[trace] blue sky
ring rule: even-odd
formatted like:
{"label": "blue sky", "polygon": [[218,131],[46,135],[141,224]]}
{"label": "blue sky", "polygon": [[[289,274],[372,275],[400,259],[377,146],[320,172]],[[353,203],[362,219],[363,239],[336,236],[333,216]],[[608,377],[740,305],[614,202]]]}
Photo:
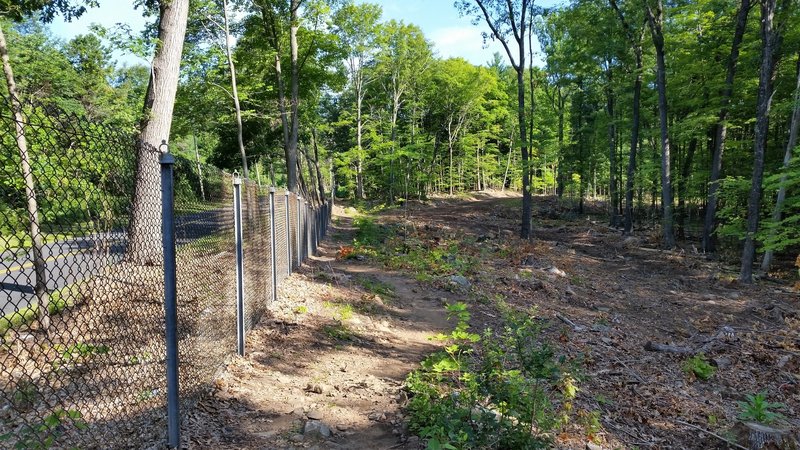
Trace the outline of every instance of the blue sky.
{"label": "blue sky", "polygon": [[[504,53],[502,46],[496,42],[489,42],[488,48],[484,48],[481,34],[486,25],[473,26],[469,17],[460,17],[451,0],[370,0],[383,6],[384,19],[393,19],[420,26],[427,38],[433,42],[436,50],[441,57],[462,57],[475,64],[484,64],[491,59],[494,52]],[[100,7],[92,9],[79,19],[68,24],[57,18],[52,25],[53,34],[68,39],[82,33],[87,33],[90,24],[95,23],[110,27],[120,22],[129,24],[132,29],[139,30],[144,26],[145,20],[139,11],[133,9],[133,1],[117,0],[100,0]],[[132,64],[143,61],[132,56],[116,54],[116,59],[122,63]],[[554,4],[556,0],[548,0],[542,3],[549,5]]]}

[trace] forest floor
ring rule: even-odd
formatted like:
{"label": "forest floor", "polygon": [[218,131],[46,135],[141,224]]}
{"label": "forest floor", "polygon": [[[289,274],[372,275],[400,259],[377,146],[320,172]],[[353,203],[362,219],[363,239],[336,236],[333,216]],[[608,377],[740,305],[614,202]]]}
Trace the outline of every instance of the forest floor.
{"label": "forest floor", "polygon": [[[552,342],[558,355],[579,362],[578,391],[572,410],[575,419],[556,436],[556,448],[573,449],[596,448],[704,449],[747,448],[752,431],[739,419],[746,394],[766,393],[768,401],[784,404],[770,410],[785,415],[772,426],[796,435],[800,427],[800,297],[792,285],[763,281],[750,286],[737,283],[735,270],[691,252],[658,250],[656,238],[642,235],[627,238],[605,225],[604,219],[573,214],[553,198],[535,197],[533,240],[518,239],[519,198],[502,195],[477,194],[463,199],[441,199],[379,213],[379,223],[417,241],[458,251],[457,257],[473,262],[463,269],[468,285],[455,287],[451,277],[392,272],[370,255],[341,259],[342,249],[354,244],[353,209],[335,208],[330,237],[321,244],[320,254],[284,283],[279,301],[270,306],[270,314],[247,336],[247,357],[233,359],[215,383],[214,394],[201,401],[184,423],[189,448],[337,448],[360,449],[423,448],[424,442],[409,434],[405,421],[405,377],[442,344],[428,338],[455,325],[446,320],[445,304],[462,301],[469,306],[472,330],[503,327],[496,299],[518,310],[534,309],[545,322],[542,338]],[[696,374],[686,362],[697,353],[710,364],[707,380]]]}

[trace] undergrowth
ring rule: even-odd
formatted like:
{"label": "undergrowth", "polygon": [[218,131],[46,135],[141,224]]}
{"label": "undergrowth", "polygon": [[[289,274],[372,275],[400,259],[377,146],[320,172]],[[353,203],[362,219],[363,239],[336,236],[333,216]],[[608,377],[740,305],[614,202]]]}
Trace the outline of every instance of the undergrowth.
{"label": "undergrowth", "polygon": [[349,259],[363,257],[375,259],[390,269],[411,271],[421,281],[430,281],[430,276],[465,275],[475,272],[479,264],[479,258],[465,253],[463,244],[455,240],[438,239],[434,240],[423,240],[407,233],[399,233],[395,227],[379,224],[370,216],[361,215],[354,218],[353,222],[357,230],[352,247],[341,248],[339,257]]}
{"label": "undergrowth", "polygon": [[553,431],[568,420],[577,391],[575,380],[567,362],[556,357],[552,348],[540,338],[540,326],[531,314],[509,311],[505,313],[505,327],[500,330],[487,329],[482,336],[469,330],[469,313],[463,302],[447,306],[450,318],[456,319],[458,325],[448,334],[435,337],[445,344],[442,350],[429,356],[419,369],[407,376],[406,389],[411,393],[408,406],[410,430],[428,441],[428,449],[534,449],[549,448],[553,441]]}

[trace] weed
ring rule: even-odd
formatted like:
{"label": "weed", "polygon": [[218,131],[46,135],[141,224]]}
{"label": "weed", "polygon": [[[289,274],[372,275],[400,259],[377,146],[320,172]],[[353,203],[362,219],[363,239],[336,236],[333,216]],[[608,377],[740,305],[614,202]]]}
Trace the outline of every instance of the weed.
{"label": "weed", "polygon": [[350,329],[344,324],[338,321],[334,324],[330,325],[325,325],[322,330],[328,337],[335,340],[343,341],[352,340],[352,333]]}
{"label": "weed", "polygon": [[707,362],[704,354],[700,353],[686,360],[682,366],[683,371],[688,375],[692,375],[702,380],[708,380],[714,375],[716,368]]}
{"label": "weed", "polygon": [[26,425],[20,430],[8,434],[0,435],[0,442],[8,442],[15,438],[18,439],[13,448],[21,450],[31,449],[40,450],[52,448],[65,430],[65,425],[70,423],[78,429],[83,430],[87,429],[87,424],[82,420],[82,416],[80,412],[75,410],[69,410],[57,409],[46,417],[39,423]]}
{"label": "weed", "polygon": [[786,418],[784,415],[772,410],[782,410],[786,408],[786,405],[782,403],[773,403],[766,400],[766,392],[762,392],[754,395],[750,394],[746,395],[746,401],[738,401],[737,404],[740,410],[739,418],[743,420],[753,421],[767,425]]}
{"label": "weed", "polygon": [[428,448],[507,448],[530,449],[547,448],[552,438],[549,433],[559,424],[555,402],[557,397],[564,405],[573,398],[577,390],[573,379],[556,360],[552,349],[539,339],[540,329],[530,315],[513,312],[506,312],[506,327],[497,333],[488,329],[482,337],[469,331],[469,312],[462,302],[447,307],[450,317],[458,322],[452,332],[435,336],[445,344],[443,350],[433,354],[424,361],[421,368],[411,373],[406,380],[406,387],[411,393],[409,405],[410,429],[429,441]]}
{"label": "weed", "polygon": [[55,350],[59,352],[59,358],[51,364],[56,370],[63,365],[66,365],[72,362],[98,355],[103,355],[110,352],[110,348],[105,345],[96,345],[85,343],[78,343],[67,346],[61,345],[54,346]]}
{"label": "weed", "polygon": [[588,439],[598,445],[601,441],[599,434],[604,430],[600,421],[601,415],[601,411],[579,411],[577,415],[577,423],[582,426]]}
{"label": "weed", "polygon": [[394,295],[393,287],[391,285],[380,280],[366,277],[357,277],[356,280],[365,290],[371,293],[379,295],[385,298],[388,297],[393,297]]}
{"label": "weed", "polygon": [[303,305],[299,305],[301,306],[296,307],[294,311],[296,315],[297,314],[305,314],[309,311],[308,310],[307,306]]}

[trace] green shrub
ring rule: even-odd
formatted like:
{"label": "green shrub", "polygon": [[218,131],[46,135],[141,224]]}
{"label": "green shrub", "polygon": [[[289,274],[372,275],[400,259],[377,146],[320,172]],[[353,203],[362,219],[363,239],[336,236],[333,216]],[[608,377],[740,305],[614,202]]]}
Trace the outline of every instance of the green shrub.
{"label": "green shrub", "polygon": [[746,395],[746,401],[739,401],[737,404],[740,410],[739,419],[747,421],[753,421],[767,425],[777,421],[785,419],[785,415],[771,410],[776,409],[781,410],[786,408],[786,405],[782,403],[774,403],[766,401],[766,392],[762,392],[754,395],[750,394]]}
{"label": "green shrub", "polygon": [[[411,373],[406,380],[406,387],[411,395],[408,407],[411,430],[428,440],[428,449],[444,448],[450,449],[496,448],[533,449],[548,448],[552,441],[551,431],[560,423],[559,414],[569,409],[570,400],[575,396],[577,389],[571,376],[556,359],[552,349],[540,340],[540,327],[528,314],[507,313],[505,328],[498,333],[488,329],[483,337],[469,331],[469,314],[463,302],[448,306],[449,314],[458,321],[451,334],[436,336],[445,342],[444,348],[428,357],[419,369]],[[557,410],[559,402],[563,411]]]}
{"label": "green shrub", "polygon": [[707,362],[704,354],[700,353],[688,359],[684,362],[682,367],[685,373],[696,376],[699,379],[704,380],[708,380],[714,375],[716,368]]}

